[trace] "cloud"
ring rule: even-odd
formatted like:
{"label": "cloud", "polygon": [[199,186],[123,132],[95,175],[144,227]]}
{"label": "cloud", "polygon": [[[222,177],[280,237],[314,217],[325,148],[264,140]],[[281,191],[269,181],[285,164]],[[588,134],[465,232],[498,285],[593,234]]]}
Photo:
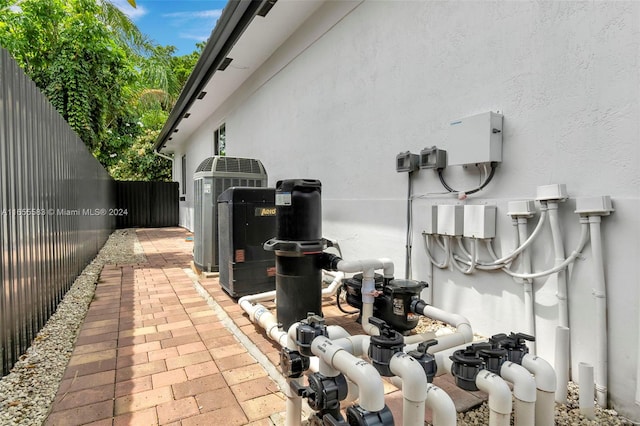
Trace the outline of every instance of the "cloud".
{"label": "cloud", "polygon": [[148,12],[142,5],[138,4],[136,8],[134,8],[129,4],[127,0],[111,0],[112,3],[132,20],[134,21],[139,18],[147,14]]}
{"label": "cloud", "polygon": [[213,28],[221,15],[222,11],[221,9],[190,11],[166,13],[161,16],[168,20],[168,24],[174,27],[198,27]]}
{"label": "cloud", "polygon": [[194,19],[211,18],[218,19],[221,15],[223,9],[216,9],[212,10],[194,11],[180,12],[176,12],[164,14],[161,16],[169,18],[176,18],[189,20]]}
{"label": "cloud", "polygon": [[195,40],[199,42],[203,41],[207,41],[210,35],[209,34],[205,35],[200,34],[188,33],[179,33],[179,37],[185,39]]}

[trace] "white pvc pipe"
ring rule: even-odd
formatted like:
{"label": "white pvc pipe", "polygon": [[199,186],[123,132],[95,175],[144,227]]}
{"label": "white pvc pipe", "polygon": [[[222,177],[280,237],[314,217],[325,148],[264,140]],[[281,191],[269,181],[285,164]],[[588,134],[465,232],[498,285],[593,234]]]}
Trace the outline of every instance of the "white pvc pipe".
{"label": "white pvc pipe", "polygon": [[515,399],[514,416],[515,424],[519,426],[534,426],[535,414],[536,390],[536,384],[535,380],[527,369],[519,365],[512,362],[505,362],[501,367],[500,372],[500,376],[513,384],[513,395]]}
{"label": "white pvc pipe", "polygon": [[608,405],[608,357],[607,312],[606,284],[604,270],[604,262],[602,246],[601,227],[600,229],[601,216],[589,216],[589,222],[591,238],[591,245],[594,268],[594,283],[593,294],[595,301],[596,366],[595,367],[595,380],[596,398],[599,406],[606,409]]}
{"label": "white pvc pipe", "polygon": [[430,234],[423,234],[424,237],[425,249],[426,254],[432,266],[436,266],[438,268],[442,269],[446,269],[449,265],[450,260],[449,249],[449,244],[448,239],[445,239],[443,250],[444,250],[445,254],[444,258],[442,262],[438,262],[432,254],[430,247],[430,239],[432,238]]}
{"label": "white pvc pipe", "polygon": [[454,403],[449,395],[441,389],[431,383],[427,383],[427,393],[426,406],[432,410],[432,424],[435,426],[455,426],[457,422],[457,414]]}
{"label": "white pvc pipe", "polygon": [[[427,397],[424,405],[432,411],[432,422],[433,426],[455,426],[457,422],[457,413],[454,402],[451,398],[445,391],[431,383],[426,383],[427,393]],[[402,389],[403,383],[399,376],[390,378],[392,384],[398,388]]]}
{"label": "white pvc pipe", "polygon": [[384,390],[381,377],[373,365],[363,361],[350,353],[324,336],[318,336],[312,341],[311,346],[312,353],[334,368],[346,375],[349,379],[358,385],[360,406],[365,410],[377,412],[381,410],[385,407],[384,396]]}
{"label": "white pvc pipe", "polygon": [[272,314],[267,308],[260,304],[252,305],[250,301],[244,300],[240,305],[247,313],[251,321],[264,329],[269,337],[281,346],[285,346],[287,343],[287,332],[279,330],[279,324],[275,315]]}
{"label": "white pvc pipe", "polygon": [[[480,370],[476,377],[476,386],[489,395],[488,403],[490,411],[490,426],[510,426],[510,414],[512,410],[512,397],[511,390],[503,378],[487,370]],[[436,360],[437,370],[437,377],[447,371],[450,374],[453,362],[449,356],[458,349],[464,349],[467,345],[465,344],[458,347],[450,348],[434,354]]]}
{"label": "white pvc pipe", "polygon": [[530,354],[525,354],[522,359],[522,366],[526,368],[534,377],[536,384],[537,391],[535,407],[535,422],[536,426],[554,426],[555,406],[554,394],[557,386],[556,376],[553,368],[548,362],[541,358]]}
{"label": "white pvc pipe", "polygon": [[555,341],[555,353],[554,362],[557,381],[557,388],[555,392],[555,401],[562,404],[566,404],[567,400],[567,387],[569,379],[570,335],[570,328],[559,326],[556,328]]}
{"label": "white pvc pipe", "polygon": [[[534,303],[532,279],[525,279],[523,281],[524,309],[527,333],[535,337],[535,322]],[[519,241],[526,240],[528,231],[527,226],[528,221],[526,217],[519,217],[517,220]],[[522,273],[527,274],[531,273],[531,256],[529,250],[523,250],[521,261]],[[536,351],[536,346],[535,341],[526,343],[531,353],[535,355]]]}
{"label": "white pvc pipe", "polygon": [[489,395],[488,403],[490,411],[489,426],[510,426],[510,416],[512,409],[512,398],[510,389],[506,382],[499,376],[487,370],[481,370],[476,377],[475,383],[478,388]]}
{"label": "white pvc pipe", "polygon": [[392,373],[402,379],[403,411],[403,426],[423,425],[425,420],[425,401],[427,397],[427,379],[423,368],[415,359],[403,352],[398,352],[390,360],[389,367]]}
{"label": "white pvc pipe", "polygon": [[[474,238],[471,253],[467,252],[462,243],[461,237],[459,240],[459,244],[465,253],[469,257],[470,261],[467,268],[461,267],[456,260],[457,256],[455,256],[453,250],[450,251],[451,262],[458,270],[464,274],[471,274],[475,270],[478,263],[478,258],[479,246],[478,239]],[[466,264],[468,262],[462,262]]]}
{"label": "white pvc pipe", "polygon": [[580,413],[590,420],[594,420],[595,416],[594,395],[595,388],[594,385],[594,370],[593,366],[587,363],[581,362],[579,364],[579,407]]}
{"label": "white pvc pipe", "polygon": [[[556,267],[562,264],[565,260],[564,248],[558,215],[558,203],[550,200],[547,204],[549,213],[549,220],[553,243],[554,255],[554,266]],[[567,283],[564,268],[557,272],[557,290],[559,325],[565,327],[569,327],[567,296]]]}
{"label": "white pvc pipe", "polygon": [[543,204],[541,208],[541,212],[539,220],[536,227],[527,240],[522,243],[519,247],[509,254],[504,256],[503,257],[492,262],[488,263],[488,265],[500,265],[505,266],[512,261],[518,255],[528,247],[537,237],[541,231],[545,222],[547,218],[547,207]]}
{"label": "white pvc pipe", "polygon": [[516,273],[506,269],[503,269],[504,272],[513,277],[527,279],[539,278],[554,274],[563,271],[572,263],[581,256],[581,253],[589,239],[589,228],[581,219],[582,227],[581,236],[578,245],[568,258],[567,258],[561,263],[548,270],[528,274]]}
{"label": "white pvc pipe", "polygon": [[[285,408],[285,426],[298,426],[301,424],[302,410],[302,398],[296,394],[290,386],[292,382],[302,385],[304,379],[300,378],[289,378],[287,381],[287,388],[283,390],[286,397],[287,398]],[[289,335],[293,334],[295,336],[295,331],[299,323],[297,322],[290,326],[288,333],[286,344],[288,349],[296,350],[296,343]]]}
{"label": "white pvc pipe", "polygon": [[364,272],[382,269],[385,278],[393,278],[394,274],[394,264],[390,259],[384,258],[379,259],[371,259],[350,261],[342,260],[338,261],[336,268],[339,271],[350,273]]}

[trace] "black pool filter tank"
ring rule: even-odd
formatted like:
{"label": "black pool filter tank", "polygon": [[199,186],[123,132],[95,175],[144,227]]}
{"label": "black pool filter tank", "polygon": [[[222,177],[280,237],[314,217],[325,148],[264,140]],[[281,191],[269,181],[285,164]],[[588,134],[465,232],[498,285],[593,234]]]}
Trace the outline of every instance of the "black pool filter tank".
{"label": "black pool filter tank", "polygon": [[264,250],[276,251],[276,301],[277,319],[285,331],[295,322],[307,318],[307,314],[311,312],[318,315],[322,315],[321,307],[322,303],[322,270],[320,264],[321,255],[326,241],[322,238],[321,205],[321,184],[319,180],[304,179],[280,180],[276,185],[276,237],[264,243]]}

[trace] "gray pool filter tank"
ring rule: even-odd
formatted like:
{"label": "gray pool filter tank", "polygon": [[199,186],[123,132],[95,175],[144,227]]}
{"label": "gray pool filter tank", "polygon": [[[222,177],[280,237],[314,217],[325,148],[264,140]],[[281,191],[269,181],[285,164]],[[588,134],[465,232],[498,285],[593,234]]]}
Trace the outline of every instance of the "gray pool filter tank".
{"label": "gray pool filter tank", "polygon": [[321,316],[322,286],[322,273],[320,262],[322,252],[325,247],[325,241],[322,237],[321,206],[321,184],[320,180],[304,179],[292,179],[277,182],[275,198],[276,210],[276,237],[264,243],[264,250],[276,251],[276,301],[277,319],[285,331],[292,324],[307,317],[309,311]]}

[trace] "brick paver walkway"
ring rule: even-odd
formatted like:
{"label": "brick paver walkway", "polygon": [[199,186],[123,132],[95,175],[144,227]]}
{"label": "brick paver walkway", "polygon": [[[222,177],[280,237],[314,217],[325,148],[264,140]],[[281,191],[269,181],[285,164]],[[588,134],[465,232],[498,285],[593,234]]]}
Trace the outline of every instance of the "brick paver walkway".
{"label": "brick paver walkway", "polygon": [[[285,399],[273,377],[278,378],[279,347],[268,338],[263,330],[251,323],[237,303],[222,290],[216,278],[195,280],[189,268],[194,242],[187,240],[188,232],[180,228],[136,230],[148,262],[136,265],[108,265],[104,267],[95,293],[46,425],[66,426],[81,425],[107,426],[180,425],[184,426],[205,425],[259,425],[270,426],[283,424]],[[483,393],[462,391],[454,385],[449,375],[437,377],[435,383],[447,392],[460,410],[480,404],[487,397]],[[328,325],[340,325],[353,334],[363,333],[355,315],[345,315],[336,308],[334,297],[324,299],[323,314]],[[393,413],[396,424],[402,424],[402,392],[385,381],[386,402]],[[431,411],[426,409],[426,420],[431,421]],[[275,308],[274,303],[262,302],[268,308]]]}
{"label": "brick paver walkway", "polygon": [[193,243],[186,240],[187,231],[176,228],[138,230],[137,234],[149,263],[136,265],[105,265],[100,277],[95,296],[79,334],[76,345],[46,424],[51,425],[196,425],[272,425],[269,416],[284,410],[284,398],[277,385],[220,320],[216,314],[194,287],[194,283],[184,269],[189,265]]}

